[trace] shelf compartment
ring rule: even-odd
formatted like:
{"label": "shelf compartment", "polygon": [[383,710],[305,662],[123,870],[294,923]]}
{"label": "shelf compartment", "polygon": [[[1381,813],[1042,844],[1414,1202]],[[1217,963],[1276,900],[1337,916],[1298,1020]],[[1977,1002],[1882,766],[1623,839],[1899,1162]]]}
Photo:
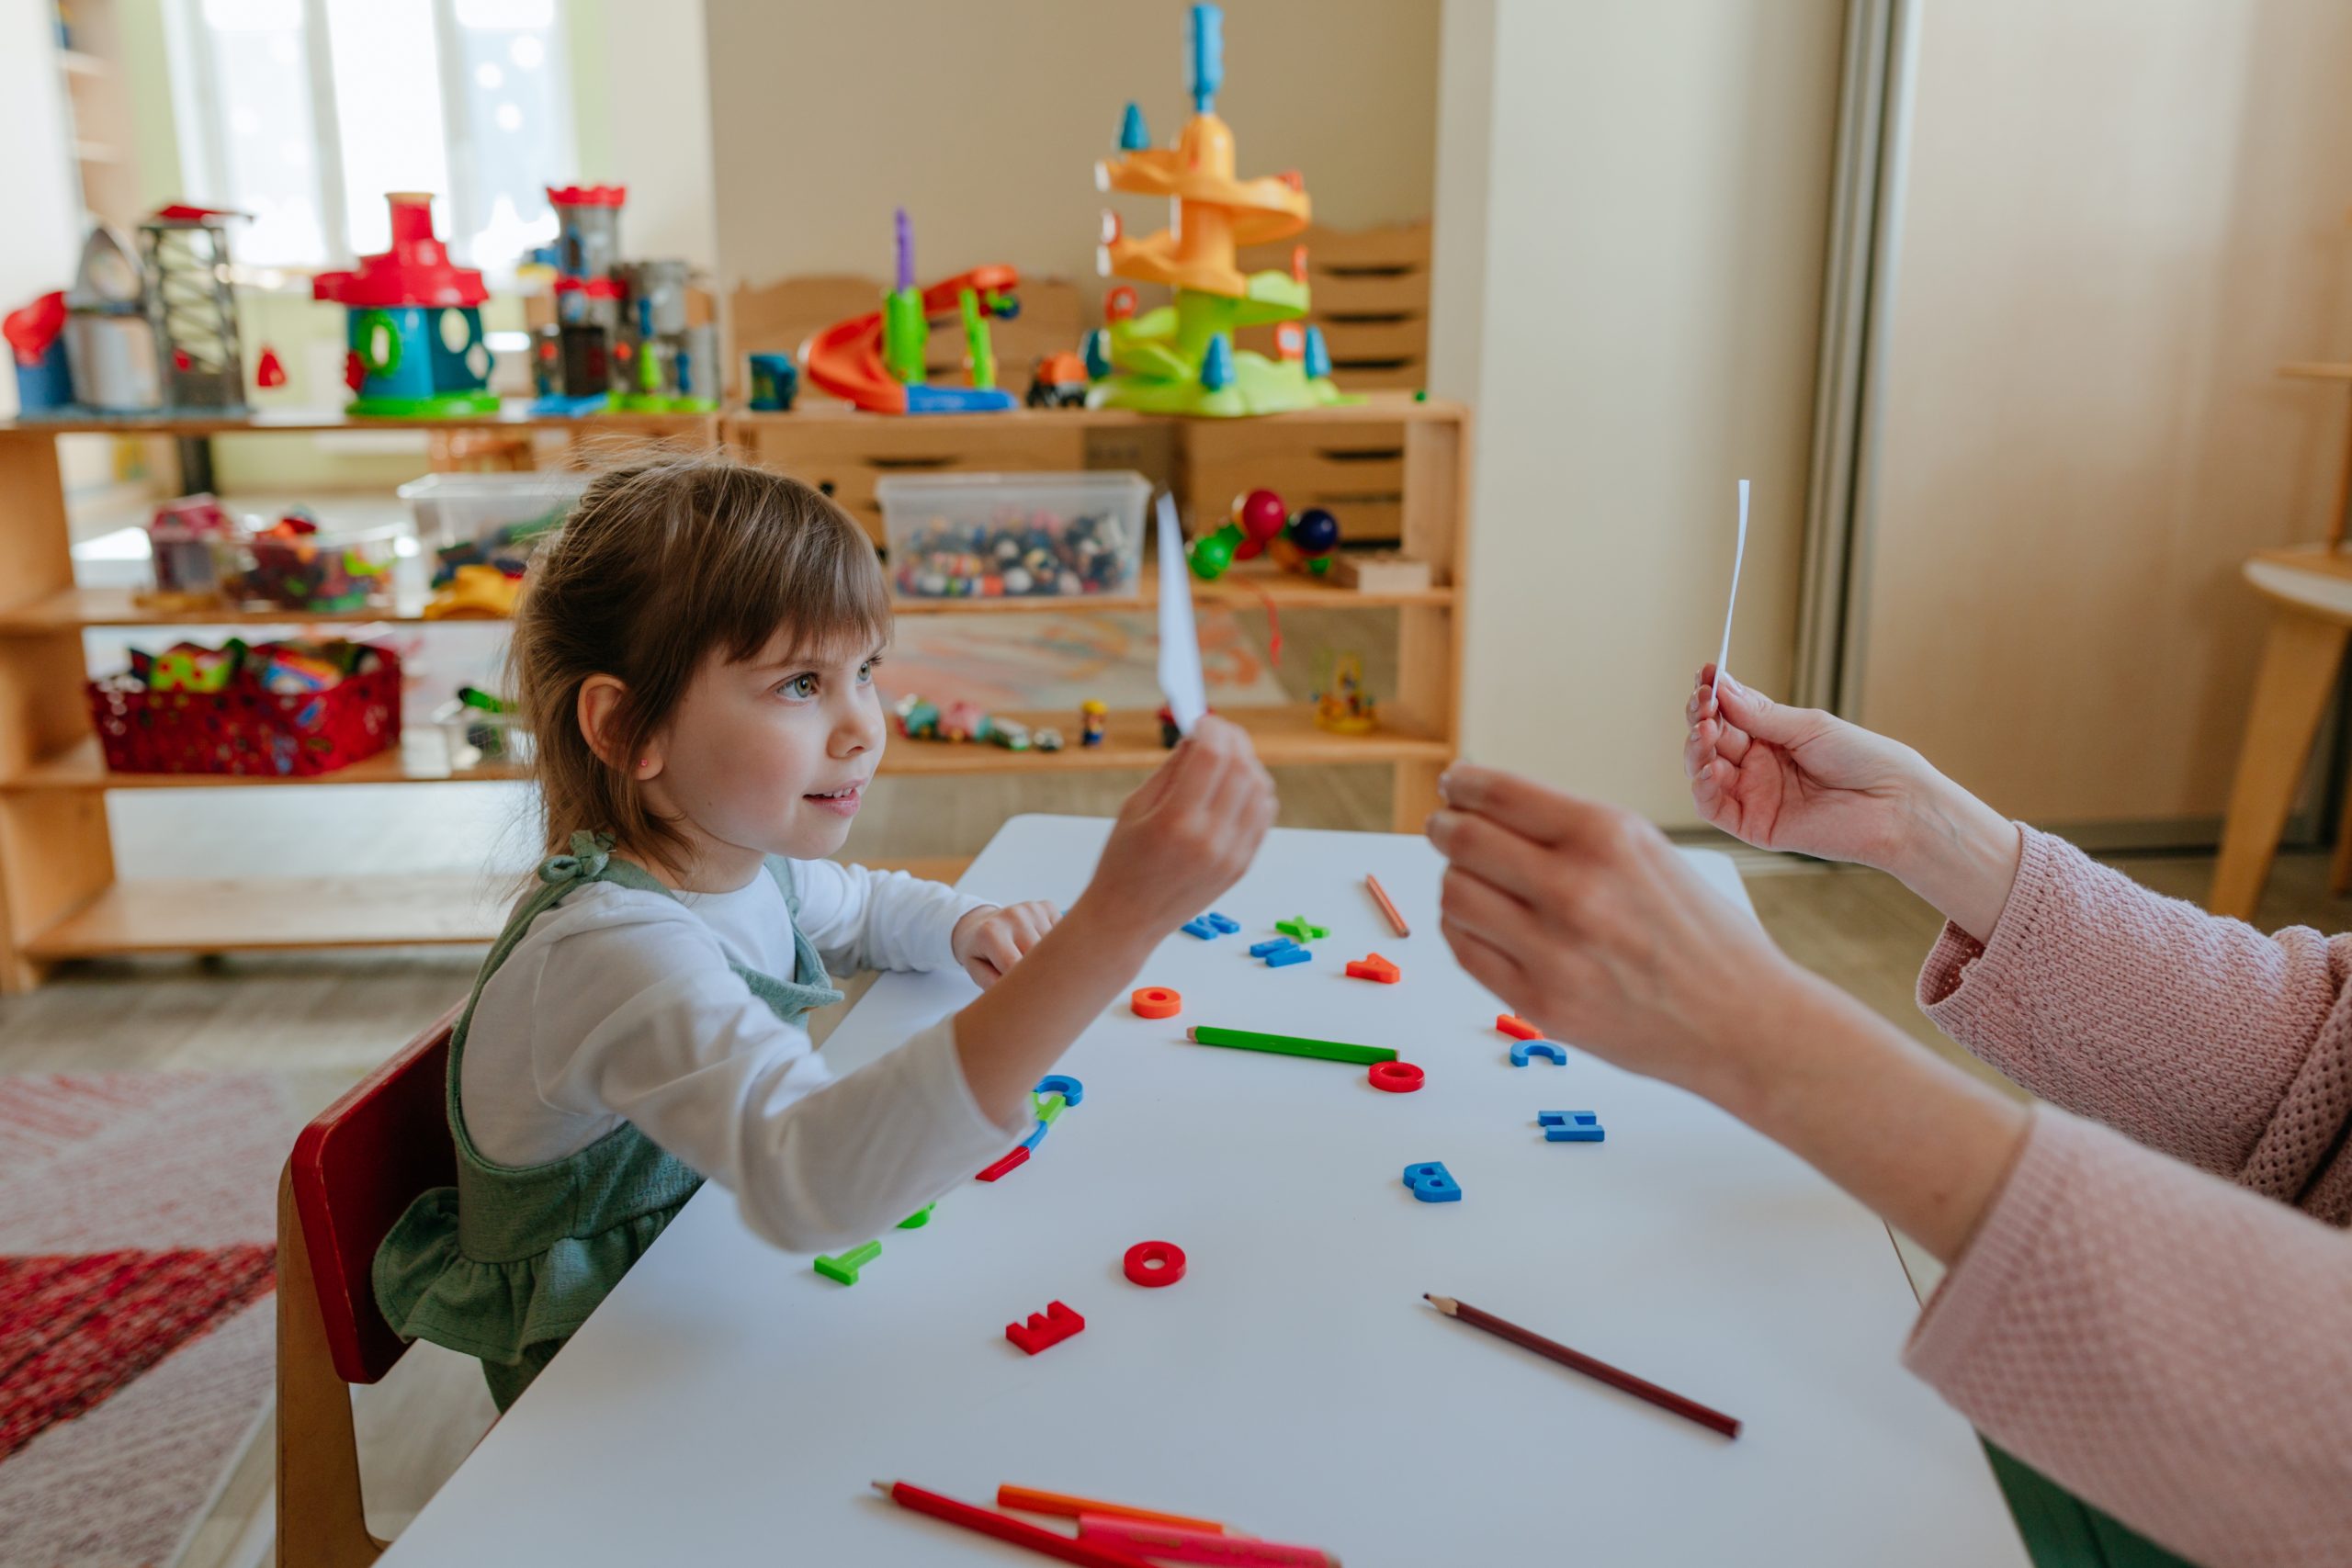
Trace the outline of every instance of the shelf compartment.
{"label": "shelf compartment", "polygon": [[[329,773],[299,776],[116,773],[107,770],[97,740],[92,736],[0,782],[0,794],[504,782],[526,778],[526,770],[507,763],[452,771],[437,729],[404,733],[402,744]],[[949,743],[893,737],[884,754],[881,773],[897,776],[1153,769],[1165,758],[1155,712],[1114,709],[1107,717],[1105,741],[1093,749],[1078,745],[1079,714],[1073,709],[1013,711],[1003,715],[1035,728],[1047,724],[1061,730],[1067,742],[1061,753],[1015,752],[984,743]],[[1362,736],[1333,734],[1316,728],[1310,703],[1237,709],[1223,714],[1250,732],[1261,760],[1272,766],[1450,760],[1453,748],[1442,738],[1390,728]]]}
{"label": "shelf compartment", "polygon": [[[160,610],[141,606],[127,589],[75,586],[0,610],[0,635],[40,635],[87,627],[311,625],[356,626],[423,622],[423,596],[404,594],[389,609],[337,613]],[[1281,610],[1449,605],[1456,591],[1443,586],[1392,592],[1357,592],[1317,578],[1280,571],[1237,571],[1212,582],[1193,582],[1195,604],[1246,609],[1261,607],[1270,600]],[[910,600],[894,603],[896,615],[1148,613],[1157,606],[1157,566],[1146,566],[1136,594],[1100,597]]]}
{"label": "shelf compartment", "polygon": [[153,953],[214,953],[486,943],[498,934],[511,890],[482,873],[434,873],[307,878],[138,879],[115,882],[85,905],[23,944],[25,955],[39,961]]}

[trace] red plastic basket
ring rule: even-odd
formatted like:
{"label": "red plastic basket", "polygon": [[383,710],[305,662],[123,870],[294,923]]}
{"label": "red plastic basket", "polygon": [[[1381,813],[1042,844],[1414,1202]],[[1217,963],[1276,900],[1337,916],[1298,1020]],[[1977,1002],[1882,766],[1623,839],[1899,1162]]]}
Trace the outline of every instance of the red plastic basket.
{"label": "red plastic basket", "polygon": [[123,676],[87,682],[87,702],[109,770],[118,772],[295,776],[323,774],[385,750],[400,738],[401,682],[399,660],[390,649],[377,646],[380,665],[317,694],[276,694],[242,676],[223,692],[153,691]]}

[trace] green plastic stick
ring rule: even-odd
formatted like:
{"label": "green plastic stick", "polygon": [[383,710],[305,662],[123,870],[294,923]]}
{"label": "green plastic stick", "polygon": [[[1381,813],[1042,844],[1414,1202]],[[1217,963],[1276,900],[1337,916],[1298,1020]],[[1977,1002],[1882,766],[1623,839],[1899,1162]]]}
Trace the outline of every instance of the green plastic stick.
{"label": "green plastic stick", "polygon": [[1040,1122],[1049,1125],[1057,1120],[1066,1106],[1066,1099],[1061,1093],[1056,1093],[1045,1097],[1035,1104],[1035,1114]]}
{"label": "green plastic stick", "polygon": [[1188,1028],[1187,1038],[1196,1043],[1365,1065],[1397,1060],[1397,1053],[1392,1049],[1276,1034],[1204,1026]]}
{"label": "green plastic stick", "polygon": [[879,1240],[872,1240],[838,1256],[820,1256],[814,1258],[813,1265],[815,1271],[843,1285],[854,1285],[857,1282],[860,1269],[880,1254],[882,1247]]}
{"label": "green plastic stick", "polygon": [[967,288],[959,291],[959,302],[966,338],[971,386],[977,389],[995,388],[996,382],[996,367],[991,336],[976,291]]}

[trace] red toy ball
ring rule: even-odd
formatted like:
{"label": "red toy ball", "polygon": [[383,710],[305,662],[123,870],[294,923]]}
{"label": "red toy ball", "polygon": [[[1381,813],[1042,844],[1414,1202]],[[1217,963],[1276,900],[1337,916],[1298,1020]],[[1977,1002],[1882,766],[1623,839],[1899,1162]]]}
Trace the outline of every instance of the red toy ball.
{"label": "red toy ball", "polygon": [[1288,520],[1287,508],[1280,496],[1270,490],[1256,489],[1236,498],[1231,509],[1231,520],[1241,527],[1247,536],[1260,545],[1282,531]]}

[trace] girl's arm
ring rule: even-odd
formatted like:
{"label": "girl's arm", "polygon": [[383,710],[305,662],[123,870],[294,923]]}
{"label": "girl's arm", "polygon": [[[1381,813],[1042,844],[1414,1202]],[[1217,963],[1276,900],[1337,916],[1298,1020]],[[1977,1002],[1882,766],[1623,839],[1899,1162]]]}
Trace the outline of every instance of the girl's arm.
{"label": "girl's arm", "polygon": [[932,970],[954,964],[953,932],[967,915],[990,907],[942,884],[914,877],[906,872],[884,872],[860,865],[825,860],[792,863],[800,908],[797,922],[831,970]]}
{"label": "girl's arm", "polygon": [[526,986],[533,1001],[532,1080],[544,1105],[572,1119],[623,1118],[708,1179],[735,1193],[747,1226],[771,1243],[796,1253],[829,1250],[871,1238],[998,1156],[1028,1123],[1025,1115],[991,1116],[974,1102],[958,1057],[951,1021],[943,1021],[847,1077],[835,1079],[802,1028],[779,1021],[732,970],[711,931],[673,901],[652,895],[593,897],[584,892],[541,922],[492,983]]}

